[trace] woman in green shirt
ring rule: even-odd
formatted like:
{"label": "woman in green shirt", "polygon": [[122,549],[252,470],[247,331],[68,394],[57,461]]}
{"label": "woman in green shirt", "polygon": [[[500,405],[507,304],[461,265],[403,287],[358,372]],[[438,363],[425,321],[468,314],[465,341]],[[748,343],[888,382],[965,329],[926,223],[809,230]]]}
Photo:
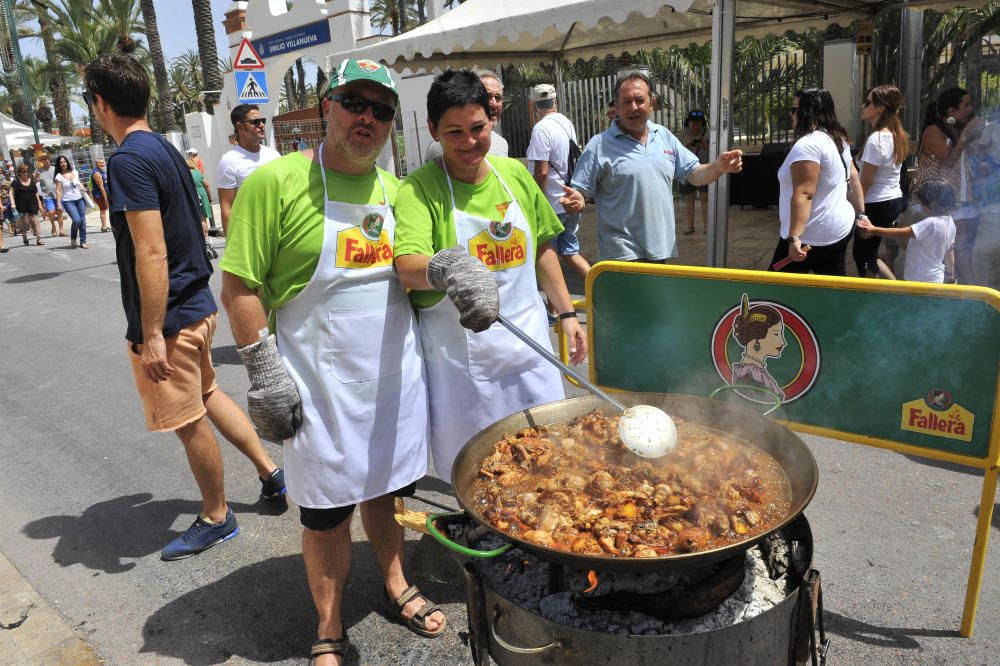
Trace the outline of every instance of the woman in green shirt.
{"label": "woman in green shirt", "polygon": [[218,254],[212,246],[208,239],[209,220],[212,216],[212,203],[207,185],[205,182],[203,174],[199,171],[193,159],[187,157],[186,162],[189,167],[199,198],[202,209],[202,225],[205,241],[205,246],[206,254],[210,260],[218,257]]}
{"label": "woman in green shirt", "polygon": [[487,159],[491,130],[487,92],[476,73],[461,70],[445,72],[434,80],[428,96],[428,123],[433,137],[441,143],[444,155],[410,174],[399,190],[395,205],[396,227],[395,263],[402,285],[412,290],[410,299],[418,309],[431,415],[431,441],[435,469],[444,480],[450,479],[453,459],[469,439],[487,425],[522,409],[565,398],[560,372],[496,322],[481,332],[470,331],[469,312],[453,293],[455,285],[480,280],[495,284],[499,294],[499,311],[540,343],[549,346],[549,332],[545,309],[537,290],[539,284],[560,316],[574,365],[586,358],[587,339],[579,324],[551,241],[563,230],[552,208],[526,168],[517,160],[493,156]]}

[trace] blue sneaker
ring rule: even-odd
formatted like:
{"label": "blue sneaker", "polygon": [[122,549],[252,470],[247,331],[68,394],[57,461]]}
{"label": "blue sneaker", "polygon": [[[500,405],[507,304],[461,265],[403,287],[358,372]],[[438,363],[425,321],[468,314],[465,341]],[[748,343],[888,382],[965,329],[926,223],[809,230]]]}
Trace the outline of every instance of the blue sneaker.
{"label": "blue sneaker", "polygon": [[227,509],[226,520],[220,524],[211,524],[206,522],[199,516],[182,535],[170,543],[161,551],[162,560],[180,560],[198,554],[218,544],[231,539],[238,535],[239,529],[236,519],[231,509]]}
{"label": "blue sneaker", "polygon": [[281,500],[287,491],[285,483],[283,469],[279,467],[274,470],[267,478],[260,479],[262,485],[261,492],[261,498],[266,501],[273,502]]}

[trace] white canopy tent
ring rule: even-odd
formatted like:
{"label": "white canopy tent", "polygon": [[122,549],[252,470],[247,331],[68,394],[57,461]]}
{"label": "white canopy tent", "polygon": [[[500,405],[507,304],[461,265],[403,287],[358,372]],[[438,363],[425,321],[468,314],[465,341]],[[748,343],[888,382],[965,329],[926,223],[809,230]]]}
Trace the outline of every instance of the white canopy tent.
{"label": "white canopy tent", "polygon": [[[469,0],[453,10],[402,35],[327,57],[327,71],[345,57],[366,58],[382,62],[401,74],[429,73],[449,67],[550,62],[556,65],[557,84],[561,84],[560,62],[624,52],[712,40],[712,53],[710,117],[711,158],[729,149],[731,143],[730,104],[735,40],[777,32],[802,31],[811,27],[823,28],[833,23],[845,25],[856,19],[871,17],[875,11],[890,6],[944,10],[959,6],[980,8],[986,0],[915,0],[893,3],[877,0],[651,0]],[[722,178],[710,187],[709,215],[715,222],[709,227],[707,265],[725,266],[728,231],[728,207],[718,202],[729,202],[729,178]]]}
{"label": "white canopy tent", "polygon": [[[588,59],[626,51],[717,40],[712,27],[713,12],[718,0],[629,0],[623,3],[612,0],[469,0],[440,17],[399,36],[328,57],[328,66],[345,57],[363,57],[383,62],[403,75],[460,66],[531,63],[540,61]],[[870,17],[875,9],[885,8],[886,0],[778,0],[771,2],[740,0],[736,2],[735,37],[758,36],[774,32],[801,31],[811,27],[823,28],[833,23],[845,25],[858,18]],[[914,0],[895,4],[908,7],[931,7],[939,11],[955,6],[977,7],[986,3],[981,0],[953,1]]]}
{"label": "white canopy tent", "polygon": [[[9,150],[14,149],[21,149],[36,144],[32,128],[22,124],[0,112],[0,149],[3,153],[3,159],[9,159]],[[57,145],[78,141],[80,137],[68,137],[46,133],[39,130],[39,142],[46,146]]]}

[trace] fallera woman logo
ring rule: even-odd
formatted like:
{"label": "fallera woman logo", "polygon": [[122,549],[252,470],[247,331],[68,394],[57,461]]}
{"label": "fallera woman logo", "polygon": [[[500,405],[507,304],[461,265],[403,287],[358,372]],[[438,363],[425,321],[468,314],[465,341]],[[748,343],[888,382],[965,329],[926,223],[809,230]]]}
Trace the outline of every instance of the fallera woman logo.
{"label": "fallera woman logo", "polygon": [[[740,304],[727,311],[719,320],[713,332],[711,344],[713,363],[720,377],[728,384],[734,386],[744,385],[761,387],[775,393],[785,404],[804,396],[815,383],[819,373],[821,356],[818,340],[807,322],[793,310],[779,303],[768,301],[750,301],[747,294],[743,294]],[[755,403],[767,404],[774,402],[759,391],[737,391],[740,396]]]}

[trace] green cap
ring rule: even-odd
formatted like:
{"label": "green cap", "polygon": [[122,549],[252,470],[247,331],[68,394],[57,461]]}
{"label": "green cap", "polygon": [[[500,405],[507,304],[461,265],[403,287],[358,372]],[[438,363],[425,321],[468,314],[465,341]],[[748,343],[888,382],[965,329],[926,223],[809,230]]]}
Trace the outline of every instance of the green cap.
{"label": "green cap", "polygon": [[398,96],[396,84],[389,69],[381,64],[369,59],[345,59],[337,67],[328,83],[324,95],[334,89],[354,81],[363,80],[368,80],[383,86]]}

